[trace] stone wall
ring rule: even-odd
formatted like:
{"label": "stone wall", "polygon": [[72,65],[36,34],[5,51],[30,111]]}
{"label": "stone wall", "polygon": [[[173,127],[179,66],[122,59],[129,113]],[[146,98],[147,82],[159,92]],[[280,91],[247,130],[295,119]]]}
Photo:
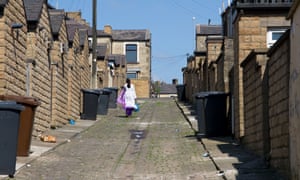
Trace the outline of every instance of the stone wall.
{"label": "stone wall", "polygon": [[208,68],[208,90],[211,91],[216,91],[217,74],[217,71],[215,62],[211,62]]}
{"label": "stone wall", "polygon": [[[150,96],[150,84],[151,76],[150,72],[151,64],[151,56],[150,58],[151,52],[150,52],[151,47],[148,46],[146,42],[128,42],[129,43],[133,44],[137,44],[138,50],[138,62],[136,63],[128,64],[127,62],[127,70],[130,69],[137,69],[141,70],[138,73],[138,77],[136,80],[136,86],[138,86],[145,90],[143,91],[139,91],[137,92],[137,96],[141,98],[149,98]],[[112,49],[113,50],[112,54],[125,54],[125,45],[127,42],[113,42]],[[141,82],[143,84],[138,84]]]}
{"label": "stone wall", "polygon": [[216,90],[220,91],[229,92],[229,72],[233,66],[233,60],[234,62],[233,53],[233,40],[230,38],[224,37],[222,52],[218,58],[216,62],[217,64],[217,75]]}
{"label": "stone wall", "polygon": [[54,40],[49,48],[50,48],[51,70],[50,68],[52,80],[51,81],[52,92],[51,105],[52,114],[51,115],[51,121],[50,126],[56,128],[54,127],[59,127],[67,123],[68,115],[68,108],[65,107],[68,103],[68,72],[70,68],[67,63],[67,52],[61,53],[61,43],[67,42],[67,32],[65,24],[63,22],[59,32],[58,39]]}
{"label": "stone wall", "polygon": [[243,82],[244,102],[245,118],[244,116],[245,124],[245,132],[244,137],[242,143],[249,149],[258,155],[263,156],[267,153],[269,153],[268,145],[269,140],[267,137],[269,136],[268,132],[268,123],[266,107],[268,98],[268,94],[266,90],[267,85],[267,78],[265,74],[266,65],[267,59],[267,49],[263,50],[253,50],[246,59],[242,62],[241,66],[243,67]]}
{"label": "stone wall", "polygon": [[240,68],[240,64],[246,57],[252,49],[263,48],[267,48],[267,34],[268,28],[281,27],[286,27],[290,25],[290,22],[283,16],[267,15],[269,16],[255,16],[251,14],[248,15],[244,14],[240,14],[234,24],[234,43],[234,71],[235,85],[234,89],[235,109],[235,116],[234,114],[237,129],[236,130],[236,137],[239,138],[244,135],[244,115],[243,84],[242,69]]}
{"label": "stone wall", "polygon": [[72,47],[69,49],[68,54],[68,63],[70,67],[69,73],[68,76],[69,80],[68,81],[68,92],[69,92],[68,96],[69,108],[68,112],[69,118],[76,119],[78,119],[80,115],[80,110],[81,104],[80,106],[81,100],[81,91],[79,91],[83,88],[87,88],[88,87],[83,87],[83,84],[81,84],[80,76],[80,72],[83,70],[80,67],[80,59],[78,55],[74,53],[74,48],[79,46],[79,40],[78,31],[77,29],[74,38]]}
{"label": "stone wall", "polygon": [[289,91],[289,115],[290,127],[289,125],[290,131],[290,150],[289,152],[290,156],[291,178],[289,179],[295,180],[300,179],[300,158],[299,154],[300,150],[300,140],[299,136],[300,128],[300,116],[299,112],[300,108],[299,106],[300,98],[299,94],[300,90],[300,80],[299,76],[300,72],[300,63],[299,59],[300,55],[299,47],[300,37],[300,28],[299,24],[300,20],[300,1],[294,1],[294,4],[290,12],[290,18],[292,18],[292,25],[290,34],[291,46],[290,78]]}
{"label": "stone wall", "polygon": [[132,82],[135,86],[135,87],[137,98],[148,98],[149,94],[150,94],[149,81],[148,79],[133,79],[131,80]]}
{"label": "stone wall", "polygon": [[185,73],[186,78],[185,82],[186,84],[186,88],[185,92],[186,94],[186,99],[188,102],[192,102],[193,100],[193,90],[194,84],[195,82],[193,81],[194,77],[194,71],[196,67],[195,66],[195,58],[194,58],[191,56],[187,58],[187,67]]}
{"label": "stone wall", "polygon": [[[2,10],[3,16],[0,17],[0,94],[11,94],[26,95],[26,76],[24,76],[26,73],[26,55],[25,57],[27,46],[27,38],[26,34],[27,30],[25,15],[25,12],[23,8],[23,1],[19,0],[15,0],[7,4],[6,7]],[[18,23],[23,24],[23,28],[14,30],[10,26],[14,23]]]}
{"label": "stone wall", "polygon": [[219,56],[221,52],[222,48],[223,40],[222,36],[208,36],[206,40],[207,57],[206,62],[207,66],[206,79],[207,84],[206,86],[208,91],[214,91],[216,90],[217,76],[216,64],[215,63]]}
{"label": "stone wall", "polygon": [[[57,127],[68,123],[68,119],[78,119],[81,105],[80,90],[83,87],[88,87],[89,83],[89,74],[90,70],[87,58],[89,53],[87,39],[79,54],[74,54],[75,49],[71,49],[69,54],[66,49],[61,53],[61,44],[68,46],[67,34],[65,24],[66,23],[62,23],[58,37],[54,41],[51,32],[47,3],[43,4],[40,19],[36,22],[31,22],[30,26],[27,26],[23,4],[23,1],[9,1],[5,8],[3,16],[1,16],[0,23],[1,28],[0,33],[1,40],[0,41],[0,93],[23,96],[29,96],[38,99],[41,104],[35,109],[33,136],[36,136],[51,127]],[[12,23],[19,23],[24,26],[20,29],[11,29]],[[69,61],[74,59],[75,66]],[[77,45],[73,47],[79,47],[77,39]]]}
{"label": "stone wall", "polygon": [[[29,71],[30,71],[30,87],[28,95],[40,100],[41,104],[37,109],[35,115],[34,132],[35,136],[36,134],[44,131],[50,127],[51,119],[51,72],[50,70],[51,62],[49,61],[48,40],[51,40],[51,32],[48,12],[47,5],[43,4],[41,16],[39,22],[30,26],[32,27],[27,34],[27,59],[31,59],[36,62]],[[44,29],[40,31],[39,27],[44,27]]]}
{"label": "stone wall", "polygon": [[271,150],[270,155],[270,162],[272,166],[278,169],[287,176],[290,172],[289,158],[294,158],[289,156],[289,150],[290,146],[289,139],[290,138],[289,131],[289,87],[290,83],[289,79],[290,75],[290,45],[289,32],[287,32],[270,50],[268,53],[269,59],[268,63],[269,99],[268,103],[270,128],[270,146]]}

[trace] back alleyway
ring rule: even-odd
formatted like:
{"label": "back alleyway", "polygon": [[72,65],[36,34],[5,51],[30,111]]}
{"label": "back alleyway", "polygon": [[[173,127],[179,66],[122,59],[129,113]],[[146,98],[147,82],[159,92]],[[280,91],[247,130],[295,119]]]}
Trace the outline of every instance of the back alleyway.
{"label": "back alleyway", "polygon": [[[216,138],[208,138],[197,139],[195,135],[195,131],[197,123],[193,116],[190,115],[189,107],[172,99],[144,99],[139,101],[140,105],[140,111],[133,114],[132,117],[126,118],[122,109],[110,109],[108,115],[102,116],[98,116],[97,121],[81,120],[74,125],[70,125],[54,130],[50,130],[49,134],[56,136],[58,141],[57,143],[49,145],[53,147],[18,168],[16,173],[14,179],[19,180],[136,180],[213,180],[231,179],[252,180],[280,179],[275,171],[265,168],[259,159],[234,143],[230,137]],[[32,144],[38,149],[45,142],[36,142],[39,140],[33,140]],[[88,124],[79,133],[75,129],[81,124]],[[25,161],[31,157],[24,159],[18,157],[16,162]],[[0,179],[9,179],[6,177],[0,176]]]}

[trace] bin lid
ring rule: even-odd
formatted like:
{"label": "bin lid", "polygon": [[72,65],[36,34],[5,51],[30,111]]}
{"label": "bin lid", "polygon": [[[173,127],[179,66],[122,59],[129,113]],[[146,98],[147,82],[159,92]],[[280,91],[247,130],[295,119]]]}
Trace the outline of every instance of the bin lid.
{"label": "bin lid", "polygon": [[205,98],[210,96],[223,95],[227,95],[227,93],[220,91],[206,91],[204,92],[199,92],[195,94],[195,97],[198,99]]}
{"label": "bin lid", "polygon": [[95,89],[81,89],[82,92],[86,93],[95,94],[99,95],[100,94],[99,90]]}
{"label": "bin lid", "polygon": [[27,96],[9,95],[0,95],[0,100],[7,101],[15,101],[17,103],[23,104],[25,105],[38,106],[42,103],[36,98]]}
{"label": "bin lid", "polygon": [[177,87],[176,88],[186,87],[185,86],[184,84],[180,84],[175,86]]}
{"label": "bin lid", "polygon": [[0,110],[13,110],[22,111],[24,110],[24,106],[21,105],[16,103],[15,101],[0,101]]}
{"label": "bin lid", "polygon": [[105,87],[104,89],[112,90],[116,90],[117,92],[118,88],[116,87]]}
{"label": "bin lid", "polygon": [[99,93],[102,94],[109,95],[113,92],[111,90],[107,89],[103,88],[105,89],[98,89]]}

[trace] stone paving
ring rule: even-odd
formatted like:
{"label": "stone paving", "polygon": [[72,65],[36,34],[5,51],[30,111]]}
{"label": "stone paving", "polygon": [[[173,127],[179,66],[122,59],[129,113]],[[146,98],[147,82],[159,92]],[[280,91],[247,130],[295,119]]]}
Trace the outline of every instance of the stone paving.
{"label": "stone paving", "polygon": [[[86,120],[79,120],[73,125],[69,125],[47,132],[50,135],[57,137],[57,143],[47,143],[43,142],[33,138],[31,150],[34,152],[28,157],[17,157],[16,173],[13,179],[22,180],[137,180],[204,180],[208,179],[215,180],[223,179],[260,180],[269,180],[283,179],[273,170],[265,167],[261,159],[243,149],[229,137],[207,138],[197,138],[196,133],[197,121],[191,113],[190,106],[178,102],[174,99],[164,98],[166,99],[147,99],[139,100],[141,111],[134,113],[132,117],[126,118],[122,109],[109,109],[108,115],[98,116],[96,121]],[[0,176],[0,179],[10,179],[6,176]]]}

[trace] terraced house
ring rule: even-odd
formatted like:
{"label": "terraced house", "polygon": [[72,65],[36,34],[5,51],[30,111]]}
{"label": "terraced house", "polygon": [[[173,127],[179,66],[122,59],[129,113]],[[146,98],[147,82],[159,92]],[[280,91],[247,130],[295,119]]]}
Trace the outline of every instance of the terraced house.
{"label": "terraced house", "polygon": [[[297,87],[296,83],[297,79],[298,66],[295,60],[297,56],[296,43],[298,37],[297,33],[299,21],[298,14],[299,1],[283,0],[279,1],[249,0],[235,0],[223,11],[222,16],[223,40],[220,53],[216,61],[216,66],[207,67],[203,72],[208,71],[208,79],[216,79],[213,81],[207,81],[211,84],[216,83],[216,86],[207,86],[207,84],[200,83],[200,87],[208,87],[206,91],[216,90],[230,93],[228,100],[228,120],[231,134],[242,144],[249,150],[262,157],[267,165],[277,169],[286,179],[299,179],[299,172],[298,168],[299,161],[296,154],[299,135],[296,135],[297,129],[297,106],[295,102],[295,97],[297,97]],[[198,79],[205,79],[205,73]],[[209,41],[206,41],[206,47],[209,47]],[[191,88],[190,84],[185,87]],[[188,92],[193,90],[187,89]],[[185,68],[189,70],[189,66]]]}
{"label": "terraced house", "polygon": [[[82,109],[82,89],[89,89],[91,86],[91,77],[92,65],[91,28],[87,22],[81,17],[81,13],[77,12],[66,12],[62,9],[56,9],[48,4],[46,0],[5,0],[0,2],[0,42],[1,46],[0,51],[0,94],[3,99],[17,100],[21,98],[25,98],[38,102],[33,113],[33,126],[32,135],[36,137],[41,134],[49,128],[58,128],[68,123],[70,119],[75,120],[79,119]],[[112,30],[110,33],[105,30],[98,30],[97,49],[97,54],[96,58],[97,64],[97,88],[110,87],[120,88],[125,82],[126,77],[131,77],[136,85],[139,97],[149,97],[150,93],[151,51],[151,39],[149,30]]]}
{"label": "terraced house", "polygon": [[[103,31],[98,31],[98,42],[107,44],[107,49],[111,55],[109,62],[114,66],[110,66],[111,70],[110,71],[112,76],[113,76],[119,80],[109,80],[107,85],[111,85],[119,87],[125,84],[125,78],[131,78],[136,87],[136,93],[139,98],[146,98],[150,97],[151,70],[151,34],[149,30],[113,30],[110,25],[106,25]],[[126,65],[126,76],[124,77],[120,76],[115,73],[114,67],[124,66]],[[122,63],[124,60],[126,63]]]}
{"label": "terraced house", "polygon": [[215,84],[209,83],[215,81],[210,77],[208,75],[208,67],[210,66],[211,70],[220,52],[223,38],[222,33],[222,25],[215,25],[207,24],[209,25],[202,24],[198,24],[200,25],[196,25],[196,35],[195,33],[196,39],[196,45],[193,56],[188,57],[187,62],[187,67],[183,69],[183,78],[186,85],[186,96],[189,101],[193,101],[194,97],[193,98],[194,94],[200,91],[206,91]]}

